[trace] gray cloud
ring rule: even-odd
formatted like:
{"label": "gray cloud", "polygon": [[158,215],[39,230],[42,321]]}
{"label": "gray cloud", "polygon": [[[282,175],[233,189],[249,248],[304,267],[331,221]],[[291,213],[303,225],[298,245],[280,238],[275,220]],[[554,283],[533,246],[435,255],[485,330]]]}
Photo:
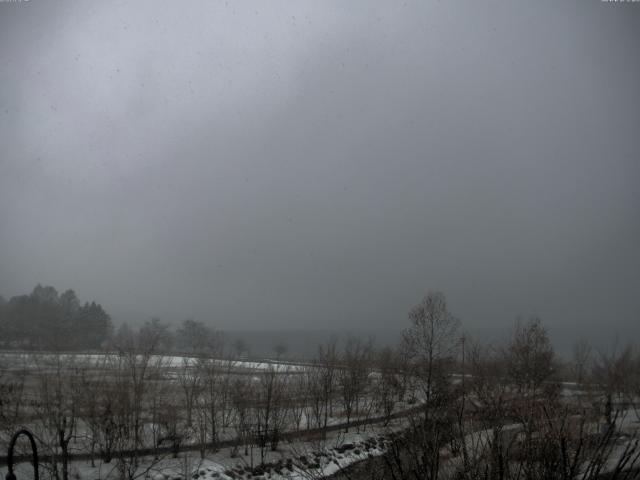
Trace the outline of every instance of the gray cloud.
{"label": "gray cloud", "polygon": [[428,288],[446,291],[456,314],[472,329],[499,329],[520,314],[538,314],[559,332],[605,324],[612,331],[639,333],[640,289],[640,106],[637,26],[640,12],[636,5],[597,2],[294,2],[191,2],[32,2],[0,3],[0,143],[4,149],[0,165],[0,292],[7,296],[29,291],[37,281],[77,290],[81,298],[96,298],[118,319],[146,318],[155,313],[168,320],[193,316],[224,328],[400,328],[408,310]]}

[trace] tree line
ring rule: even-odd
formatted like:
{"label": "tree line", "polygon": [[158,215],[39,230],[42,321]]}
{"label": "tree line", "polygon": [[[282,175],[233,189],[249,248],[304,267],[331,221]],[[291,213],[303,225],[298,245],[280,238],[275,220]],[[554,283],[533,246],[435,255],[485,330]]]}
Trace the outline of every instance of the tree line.
{"label": "tree line", "polygon": [[[0,347],[7,349],[58,351],[91,350],[110,350],[127,343],[136,342],[142,345],[151,341],[157,342],[154,348],[165,353],[176,351],[191,353],[206,351],[219,339],[219,335],[210,327],[199,321],[187,319],[175,329],[156,318],[146,321],[140,328],[132,328],[125,322],[115,329],[110,316],[100,304],[94,301],[82,303],[72,288],[60,293],[54,287],[37,285],[30,294],[14,296],[7,301],[0,295]],[[247,351],[240,340],[237,346],[241,351]]]}
{"label": "tree line", "polygon": [[54,287],[38,284],[30,294],[15,296],[6,301],[0,295],[0,344],[5,348],[36,350],[74,350],[97,349],[103,346],[111,336],[113,329],[111,319],[101,305],[93,301],[82,304],[73,290],[69,289],[60,294]]}
{"label": "tree line", "polygon": [[[34,356],[22,366],[1,365],[0,389],[8,393],[0,404],[0,421],[8,431],[27,422],[44,442],[51,479],[69,480],[71,452],[81,452],[116,469],[119,477],[128,480],[143,477],[168,451],[176,457],[185,445],[199,448],[202,459],[222,443],[234,445],[232,454],[259,473],[270,450],[276,450],[292,432],[324,431],[339,422],[347,430],[364,420],[376,418],[389,425],[401,412],[404,420],[389,431],[385,454],[365,475],[346,478],[501,479],[597,479],[613,468],[608,478],[637,478],[640,450],[637,434],[623,428],[624,416],[640,421],[640,352],[632,347],[600,352],[579,341],[572,359],[564,362],[555,354],[545,326],[536,317],[517,324],[506,343],[495,345],[475,341],[463,333],[460,321],[451,314],[445,295],[431,291],[412,309],[400,343],[395,348],[375,349],[371,342],[360,339],[332,340],[319,346],[314,356],[304,367],[269,364],[260,371],[243,365],[240,348],[225,345],[211,329],[191,319],[174,331],[155,318],[136,330],[123,325],[111,338],[110,353],[90,359],[66,355]],[[317,461],[309,461],[312,451],[297,457],[313,479]],[[190,347],[194,356],[164,356],[168,349]],[[315,435],[314,451],[324,447],[327,434]]]}
{"label": "tree line", "polygon": [[338,478],[382,480],[387,479],[409,479],[506,480],[635,479],[640,478],[640,439],[637,425],[640,421],[640,351],[630,344],[624,348],[614,347],[607,351],[598,351],[583,341],[577,342],[572,359],[563,360],[556,355],[545,327],[537,317],[516,324],[509,339],[502,344],[486,344],[469,338],[460,328],[460,322],[450,313],[444,294],[431,291],[410,313],[410,327],[404,331],[403,343],[399,351],[406,358],[403,368],[409,375],[420,398],[420,408],[407,418],[406,428],[394,437],[385,454],[359,475],[349,470],[341,473]]}

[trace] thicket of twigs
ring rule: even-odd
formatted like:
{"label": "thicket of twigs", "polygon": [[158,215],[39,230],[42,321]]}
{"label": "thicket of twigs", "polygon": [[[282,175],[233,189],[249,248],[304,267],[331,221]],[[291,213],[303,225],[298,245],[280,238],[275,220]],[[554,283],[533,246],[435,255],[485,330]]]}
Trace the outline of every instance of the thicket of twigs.
{"label": "thicket of twigs", "polygon": [[404,429],[388,433],[387,452],[366,470],[346,470],[342,475],[360,478],[425,479],[557,479],[636,478],[640,452],[633,422],[640,420],[640,356],[631,348],[594,353],[584,342],[577,345],[573,360],[562,362],[555,356],[546,331],[538,319],[518,324],[509,342],[500,346],[481,345],[464,336],[441,293],[430,293],[413,309],[401,343],[396,349],[375,350],[370,342],[351,339],[341,345],[334,341],[320,347],[313,361],[297,368],[275,363],[259,371],[245,369],[231,356],[227,356],[217,338],[201,344],[197,355],[172,364],[162,354],[163,328],[147,328],[135,335],[122,336],[109,354],[88,357],[68,355],[33,355],[5,361],[0,381],[3,394],[0,409],[4,442],[12,432],[24,425],[38,435],[46,475],[57,480],[70,480],[70,463],[75,457],[112,466],[114,475],[129,480],[145,476],[161,458],[179,454],[186,447],[198,450],[202,458],[222,445],[233,446],[233,455],[246,455],[249,448],[258,450],[260,462],[290,439],[292,432],[314,431],[317,439],[330,425],[376,418],[383,427],[393,416],[405,411]]}

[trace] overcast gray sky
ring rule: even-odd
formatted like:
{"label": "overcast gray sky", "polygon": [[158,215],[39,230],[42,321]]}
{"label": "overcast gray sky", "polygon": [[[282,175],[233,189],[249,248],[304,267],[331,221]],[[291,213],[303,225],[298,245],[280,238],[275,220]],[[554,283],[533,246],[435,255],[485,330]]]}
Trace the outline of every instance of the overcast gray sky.
{"label": "overcast gray sky", "polygon": [[606,333],[640,334],[640,3],[604,3],[596,0],[508,2],[276,1],[236,2],[125,1],[77,2],[35,0],[0,4],[0,292],[5,298],[30,291],[37,282],[76,290],[81,299],[100,301],[116,320],[145,320],[153,314],[174,322],[191,316],[222,328],[402,328],[409,310],[429,288],[446,292],[454,313],[470,328],[502,328],[520,315],[538,314],[553,329],[606,327]]}

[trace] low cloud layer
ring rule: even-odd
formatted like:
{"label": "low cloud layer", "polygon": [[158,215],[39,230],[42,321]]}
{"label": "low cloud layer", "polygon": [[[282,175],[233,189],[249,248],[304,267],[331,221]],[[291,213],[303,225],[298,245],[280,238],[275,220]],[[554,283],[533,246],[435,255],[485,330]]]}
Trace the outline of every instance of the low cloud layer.
{"label": "low cloud layer", "polygon": [[638,57],[640,9],[638,5],[592,1],[544,2],[225,2],[0,2],[0,293],[6,297],[26,292],[39,282],[76,290],[81,297],[99,300],[117,321],[142,321],[155,314],[168,321],[194,317],[222,328],[273,329],[350,328],[394,329],[404,326],[407,311],[429,288],[445,291],[455,312],[470,329],[499,329],[520,315],[539,315],[552,329],[589,331],[606,324],[608,334],[640,334],[640,68]]}

